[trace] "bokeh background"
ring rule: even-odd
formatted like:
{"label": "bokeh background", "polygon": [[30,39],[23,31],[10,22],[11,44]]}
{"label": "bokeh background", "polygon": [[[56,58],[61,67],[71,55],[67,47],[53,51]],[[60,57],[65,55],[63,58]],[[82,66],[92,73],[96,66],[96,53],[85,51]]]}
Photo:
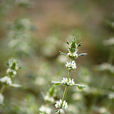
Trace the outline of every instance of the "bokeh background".
{"label": "bokeh background", "polygon": [[[21,67],[15,80],[23,86],[20,88],[6,88],[3,94],[5,98],[4,105],[0,105],[0,114],[38,114],[39,107],[46,104],[43,97],[48,91],[51,86],[52,88],[51,81],[54,80],[58,80],[67,74],[64,64],[66,62],[66,58],[64,56],[60,55],[59,51],[67,52],[66,40],[72,40],[72,34],[79,34],[78,41],[82,43],[82,45],[78,52],[86,52],[88,56],[81,57],[76,61],[78,66],[77,70],[72,73],[72,77],[76,80],[77,83],[83,83],[88,85],[87,89],[83,91],[79,91],[75,88],[69,89],[68,93],[66,98],[69,104],[69,108],[66,114],[113,114],[114,112],[114,65],[113,67],[114,59],[114,6],[113,8],[114,0],[0,0],[0,77],[4,76],[7,68],[6,63],[9,58],[15,57],[20,60]],[[63,94],[64,87],[56,87],[57,94],[54,96],[57,101]],[[52,104],[49,106],[55,111],[54,104]]]}

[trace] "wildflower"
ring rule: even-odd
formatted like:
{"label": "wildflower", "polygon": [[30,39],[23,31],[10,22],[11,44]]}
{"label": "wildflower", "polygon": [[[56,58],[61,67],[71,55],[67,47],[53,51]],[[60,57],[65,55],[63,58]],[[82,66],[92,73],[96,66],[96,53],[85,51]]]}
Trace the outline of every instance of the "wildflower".
{"label": "wildflower", "polygon": [[0,92],[0,104],[3,104],[4,98],[4,97]]}
{"label": "wildflower", "polygon": [[0,82],[4,83],[8,85],[11,85],[12,83],[11,78],[7,77],[9,76],[5,76],[1,78],[0,81]]}
{"label": "wildflower", "polygon": [[7,85],[14,87],[20,87],[20,85],[18,84],[13,84],[11,78],[7,76],[5,76],[1,78],[0,81],[1,82]]}
{"label": "wildflower", "polygon": [[86,87],[86,85],[81,84],[77,84],[73,81],[75,80],[70,78],[68,79],[69,78],[64,78],[60,81],[52,81],[53,84],[57,85],[61,85],[62,84],[68,86],[75,86],[79,89],[82,89]]}
{"label": "wildflower", "polygon": [[67,79],[69,78],[63,78],[61,82],[63,84],[71,86],[75,85],[74,79],[69,79],[71,78]]}
{"label": "wildflower", "polygon": [[68,105],[66,101],[64,99],[63,103],[61,99],[58,101],[56,101],[55,107],[59,109],[67,109],[68,107]]}
{"label": "wildflower", "polygon": [[57,85],[64,84],[62,85],[72,86],[76,85],[74,81],[74,79],[68,78],[70,79],[66,78],[64,78],[60,81],[53,81],[51,82]]}
{"label": "wildflower", "polygon": [[68,70],[76,69],[76,65],[75,61],[70,61],[72,62],[68,62],[65,64],[66,68],[70,69]]}
{"label": "wildflower", "polygon": [[41,106],[39,110],[40,112],[48,114],[51,114],[51,109],[50,108],[45,106]]}
{"label": "wildflower", "polygon": [[[76,41],[76,39],[74,39],[71,43],[67,42],[67,43],[69,46],[67,55],[70,59],[70,62],[66,62],[66,64],[65,65],[69,72],[68,74],[68,78],[64,78],[60,81],[53,81],[51,82],[57,85],[62,85],[60,84],[65,85],[64,95],[63,96],[61,101],[61,99],[58,101],[56,101],[55,107],[58,109],[56,113],[60,113],[58,114],[63,113],[64,113],[64,110],[68,108],[67,102],[63,99],[65,99],[66,92],[67,94],[68,86],[75,86],[79,89],[81,89],[85,88],[85,85],[79,84],[75,84],[74,80],[70,78],[70,74],[71,70],[76,69],[77,68],[76,64],[74,60],[75,59],[79,56],[84,56],[87,54],[85,53],[78,54],[77,51],[79,50],[77,49],[80,45],[81,47],[81,44],[77,44]],[[65,55],[66,57],[66,54],[62,52],[61,54]]]}
{"label": "wildflower", "polygon": [[58,109],[58,112],[57,110],[56,114],[59,113],[64,114],[64,110],[62,109]]}
{"label": "wildflower", "polygon": [[70,58],[77,58],[78,56],[77,51],[73,52],[74,53],[70,52],[67,54]]}
{"label": "wildflower", "polygon": [[16,71],[9,68],[7,70],[7,74],[12,75],[16,75]]}

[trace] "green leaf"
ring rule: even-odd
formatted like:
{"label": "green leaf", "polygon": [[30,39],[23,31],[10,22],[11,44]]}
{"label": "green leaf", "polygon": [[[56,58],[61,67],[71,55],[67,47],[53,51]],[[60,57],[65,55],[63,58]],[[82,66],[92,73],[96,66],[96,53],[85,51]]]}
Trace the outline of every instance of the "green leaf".
{"label": "green leaf", "polygon": [[86,86],[81,84],[77,84],[75,85],[79,88],[77,89],[82,89],[86,87]]}
{"label": "green leaf", "polygon": [[86,56],[88,54],[86,53],[83,53],[79,54],[79,56]]}
{"label": "green leaf", "polygon": [[61,82],[57,81],[59,82],[55,81],[52,81],[52,84],[59,85],[61,85]]}

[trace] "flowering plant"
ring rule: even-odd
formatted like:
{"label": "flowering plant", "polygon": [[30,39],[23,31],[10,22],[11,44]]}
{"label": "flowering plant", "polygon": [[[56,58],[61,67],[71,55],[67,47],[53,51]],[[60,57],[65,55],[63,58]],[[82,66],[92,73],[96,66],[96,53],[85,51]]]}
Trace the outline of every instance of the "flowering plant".
{"label": "flowering plant", "polygon": [[84,56],[87,54],[85,53],[78,54],[78,47],[82,46],[81,45],[81,43],[78,43],[78,45],[75,38],[73,39],[71,43],[67,42],[68,46],[68,53],[66,54],[62,52],[62,54],[63,54],[69,58],[69,59],[68,63],[67,61],[65,65],[68,71],[68,77],[64,77],[61,81],[52,81],[53,84],[58,85],[64,85],[65,87],[64,93],[62,99],[61,98],[58,102],[57,100],[55,106],[57,108],[57,112],[55,112],[60,114],[65,112],[63,111],[66,110],[68,108],[68,104],[65,99],[65,97],[67,93],[68,87],[71,86],[75,86],[79,88],[80,89],[86,88],[85,87],[85,85],[81,84],[77,84],[73,81],[75,80],[70,78],[71,72],[73,70],[77,68],[77,63],[76,65],[75,59],[76,59],[80,56]]}
{"label": "flowering plant", "polygon": [[3,95],[2,94],[5,88],[5,87],[9,86],[14,87],[20,87],[20,85],[18,84],[13,83],[14,79],[15,75],[16,77],[17,71],[19,68],[20,68],[17,62],[17,60],[12,58],[12,60],[11,58],[8,62],[8,69],[6,71],[6,75],[4,77],[0,78],[0,82],[2,85],[0,92],[0,104],[2,104],[4,99]]}

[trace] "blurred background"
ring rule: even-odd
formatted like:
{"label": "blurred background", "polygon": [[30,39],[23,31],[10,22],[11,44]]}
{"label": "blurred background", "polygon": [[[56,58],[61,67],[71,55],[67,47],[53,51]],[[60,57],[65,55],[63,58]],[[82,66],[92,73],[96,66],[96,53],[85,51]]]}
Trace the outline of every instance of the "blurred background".
{"label": "blurred background", "polygon": [[[114,114],[114,48],[114,5],[114,0],[0,0],[0,77],[4,76],[7,68],[6,63],[8,59],[13,57],[19,60],[21,65],[21,68],[16,76],[15,81],[23,86],[20,88],[6,88],[3,94],[4,96],[4,104],[0,106],[0,114],[39,114],[39,107],[46,104],[46,102],[43,97],[46,95],[50,88],[52,88],[51,81],[54,80],[58,80],[67,75],[66,69],[64,65],[67,59],[62,55],[60,55],[59,51],[67,52],[66,40],[72,41],[72,34],[79,34],[77,41],[82,43],[82,45],[78,52],[86,52],[87,56],[78,58],[76,61],[77,63],[77,70],[72,73],[72,77],[74,78],[77,83],[83,83],[88,85],[88,88],[82,91],[78,90],[74,87],[68,90],[68,93],[66,97],[69,107],[65,114]],[[63,95],[64,87],[55,87],[55,92],[54,99],[57,100]],[[55,112],[54,103],[49,105]]]}

